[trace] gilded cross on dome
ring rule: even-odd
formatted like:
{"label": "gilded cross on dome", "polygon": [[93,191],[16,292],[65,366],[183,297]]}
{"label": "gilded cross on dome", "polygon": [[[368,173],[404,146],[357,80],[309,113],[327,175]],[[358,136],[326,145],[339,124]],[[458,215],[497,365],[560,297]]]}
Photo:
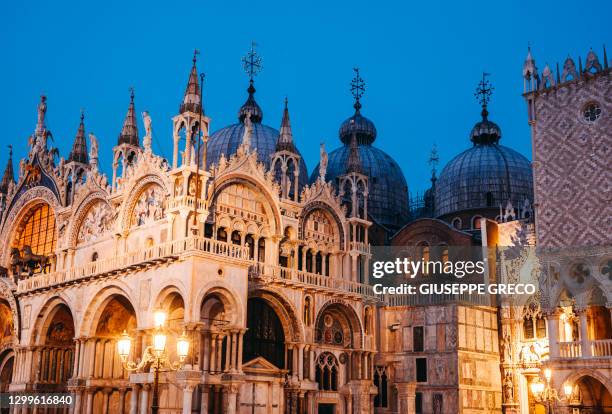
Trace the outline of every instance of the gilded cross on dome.
{"label": "gilded cross on dome", "polygon": [[489,73],[483,72],[482,79],[479,83],[476,90],[474,94],[477,99],[482,107],[486,107],[488,103],[493,92],[494,88],[488,80],[487,77],[491,75]]}
{"label": "gilded cross on dome", "polygon": [[365,82],[360,76],[358,67],[353,68],[355,73],[355,77],[351,80],[351,92],[355,100],[355,109],[359,109],[361,106],[359,102],[365,91]]}
{"label": "gilded cross on dome", "polygon": [[253,82],[254,77],[263,69],[262,63],[262,59],[257,53],[255,49],[257,45],[255,42],[252,42],[250,51],[242,58],[243,66],[244,70],[249,76],[251,82]]}

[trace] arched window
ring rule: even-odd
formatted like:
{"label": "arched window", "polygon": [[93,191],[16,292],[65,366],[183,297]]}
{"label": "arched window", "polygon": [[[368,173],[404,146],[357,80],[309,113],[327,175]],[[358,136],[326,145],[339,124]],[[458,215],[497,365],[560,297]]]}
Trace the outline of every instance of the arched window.
{"label": "arched window", "polygon": [[252,261],[254,258],[255,246],[255,242],[253,237],[251,234],[247,234],[246,238],[245,236],[245,242],[247,246],[248,244],[249,255],[249,257]]}
{"label": "arched window", "polygon": [[339,370],[338,362],[335,356],[329,352],[325,352],[320,354],[317,360],[316,379],[319,385],[319,390],[328,391],[338,391],[338,368]]}
{"label": "arched window", "polygon": [[284,333],[281,321],[275,311],[265,300],[258,298],[249,298],[247,305],[247,331],[244,337],[244,343],[243,362],[247,362],[257,357],[262,357],[273,364],[277,367],[283,369],[285,366],[285,342]]}
{"label": "arched window", "polygon": [[56,225],[54,213],[48,204],[40,204],[27,213],[19,227],[17,236],[13,246],[21,251],[25,246],[29,246],[34,254],[47,256],[51,254],[55,251],[56,243]]}
{"label": "arched window", "polygon": [[481,216],[474,216],[472,220],[472,228],[475,229],[480,229],[481,227]]}
{"label": "arched window", "polygon": [[236,245],[240,245],[241,243],[241,236],[239,231],[236,230],[232,232],[231,236],[231,240],[232,244]]}
{"label": "arched window", "polygon": [[461,218],[457,217],[455,217],[452,221],[452,226],[457,229],[461,229],[462,225],[462,221]]}
{"label": "arched window", "polygon": [[97,261],[99,256],[97,252],[94,252],[91,257],[91,261],[94,262],[96,262]]}
{"label": "arched window", "polygon": [[265,254],[266,246],[265,237],[264,239],[263,237],[259,239],[258,244],[258,261],[261,262],[265,262]]}
{"label": "arched window", "polygon": [[375,397],[374,404],[375,407],[384,408],[388,407],[388,383],[387,379],[386,370],[384,366],[379,366],[375,368],[374,377],[374,385],[378,388],[378,393]]}
{"label": "arched window", "polygon": [[312,318],[311,319],[312,311],[311,298],[310,296],[306,296],[304,300],[304,306],[303,319],[304,323],[306,326],[310,326]]}
{"label": "arched window", "polygon": [[225,229],[226,228],[219,228],[217,231],[217,240],[227,242],[227,233]]}

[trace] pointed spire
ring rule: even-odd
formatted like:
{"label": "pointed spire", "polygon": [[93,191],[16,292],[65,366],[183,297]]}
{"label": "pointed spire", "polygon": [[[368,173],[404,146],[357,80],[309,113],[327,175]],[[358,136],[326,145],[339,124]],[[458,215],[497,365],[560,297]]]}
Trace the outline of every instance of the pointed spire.
{"label": "pointed spire", "polygon": [[559,67],[558,61],[556,64],[556,80],[557,84],[561,83],[561,81]]}
{"label": "pointed spire", "polygon": [[288,106],[288,100],[289,99],[285,98],[285,105],[281,124],[279,137],[276,146],[276,151],[286,151],[295,152],[295,147],[293,141],[292,131],[290,122]]}
{"label": "pointed spire", "polygon": [[88,157],[87,147],[85,135],[84,118],[84,113],[82,109],[81,111],[80,122],[71,151],[69,155],[68,161],[78,162],[80,163],[87,164],[89,160]]}
{"label": "pointed spire", "polygon": [[583,68],[582,63],[581,56],[579,56],[579,73],[578,71],[579,78],[582,78],[583,74]]}
{"label": "pointed spire", "polygon": [[604,69],[608,69],[608,61],[606,49],[605,44],[603,46],[603,55],[604,65]]}
{"label": "pointed spire", "polygon": [[353,133],[351,138],[350,145],[350,149],[349,156],[347,160],[347,173],[362,173],[362,168],[361,161],[359,151],[359,146],[358,146],[356,133]]}
{"label": "pointed spire", "polygon": [[8,145],[9,149],[9,156],[0,185],[0,193],[6,194],[8,191],[11,182],[14,183],[14,175],[12,159],[12,145]]}
{"label": "pointed spire", "polygon": [[202,110],[201,91],[198,79],[197,66],[197,56],[200,52],[196,49],[194,53],[192,61],[193,63],[190,73],[182,104],[180,106],[180,114],[189,111],[197,114]]}
{"label": "pointed spire", "polygon": [[122,128],[121,132],[118,139],[118,145],[127,144],[135,146],[139,146],[139,137],[136,119],[136,115],[134,101],[134,89],[131,87],[130,102],[128,109]]}

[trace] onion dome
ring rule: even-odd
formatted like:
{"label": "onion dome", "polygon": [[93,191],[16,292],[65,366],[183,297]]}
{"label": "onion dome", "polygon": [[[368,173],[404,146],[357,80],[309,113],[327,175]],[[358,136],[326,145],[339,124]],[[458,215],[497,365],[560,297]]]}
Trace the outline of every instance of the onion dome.
{"label": "onion dome", "polygon": [[118,140],[118,145],[126,144],[138,147],[139,145],[139,137],[136,119],[134,101],[134,92],[132,88],[130,99],[130,103],[128,109]]}
{"label": "onion dome", "polygon": [[15,183],[14,182],[14,173],[12,159],[12,147],[13,146],[9,145],[9,156],[0,185],[0,193],[6,194],[8,191],[11,182]]}
{"label": "onion dome", "polygon": [[[380,149],[372,145],[376,137],[376,129],[374,123],[360,114],[361,106],[359,101],[364,90],[363,80],[359,76],[359,71],[355,70],[356,76],[352,83],[352,90],[355,101],[355,114],[342,123],[339,134],[342,146],[330,152],[328,159],[328,164],[326,177],[337,185],[338,178],[346,174],[348,170],[355,169],[368,177],[368,211],[370,218],[379,224],[389,229],[396,229],[404,225],[408,218],[408,187],[404,176],[400,167],[392,157]],[[310,178],[310,182],[314,183],[319,177],[319,168],[317,164]]]}
{"label": "onion dome", "polygon": [[366,144],[368,145],[373,143],[377,135],[376,127],[372,121],[360,114],[361,105],[358,100],[354,105],[355,111],[354,115],[344,121],[340,126],[339,133],[340,140],[345,144],[350,144],[352,135],[355,134],[357,139],[357,144]]}
{"label": "onion dome", "polygon": [[498,125],[488,120],[487,103],[492,90],[489,83],[483,78],[477,94],[482,95],[482,120],[475,124],[469,136],[474,145],[456,156],[445,166],[436,182],[435,191],[435,215],[438,217],[474,209],[496,209],[510,201],[515,205],[520,205],[526,200],[533,201],[533,189],[531,164],[529,160],[513,149],[500,145],[501,131]]}
{"label": "onion dome", "polygon": [[84,114],[82,111],[80,119],[80,122],[71,151],[68,158],[68,161],[78,162],[84,164],[88,163],[89,159],[87,151],[87,146],[85,136],[84,118]]}

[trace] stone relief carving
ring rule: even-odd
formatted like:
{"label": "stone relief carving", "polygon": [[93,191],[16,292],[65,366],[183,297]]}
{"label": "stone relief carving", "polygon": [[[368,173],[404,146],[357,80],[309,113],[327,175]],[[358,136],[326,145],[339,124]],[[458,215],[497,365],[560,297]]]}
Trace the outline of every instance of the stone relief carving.
{"label": "stone relief carving", "polygon": [[133,226],[139,226],[153,222],[161,219],[164,217],[165,207],[165,198],[161,188],[156,185],[152,185],[144,190],[139,197],[134,208],[132,219]]}
{"label": "stone relief carving", "polygon": [[114,220],[114,216],[110,207],[104,201],[100,201],[91,207],[83,220],[79,229],[77,240],[78,243],[83,243],[95,240],[109,231],[112,227]]}

